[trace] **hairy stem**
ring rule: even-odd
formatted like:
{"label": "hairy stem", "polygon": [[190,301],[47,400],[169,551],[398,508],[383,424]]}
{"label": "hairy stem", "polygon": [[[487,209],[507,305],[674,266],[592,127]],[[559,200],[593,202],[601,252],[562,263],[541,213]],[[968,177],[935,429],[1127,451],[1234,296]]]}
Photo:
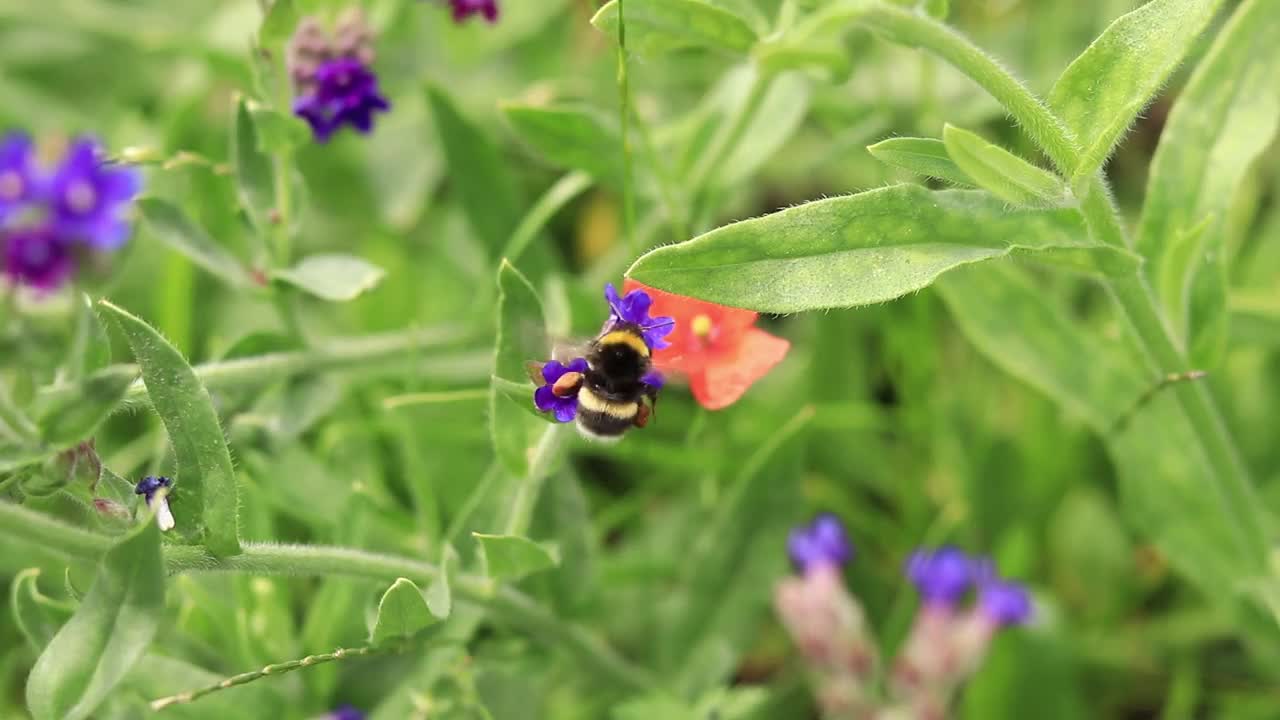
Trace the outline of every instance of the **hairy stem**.
{"label": "hairy stem", "polygon": [[617,0],[618,10],[617,39],[617,81],[619,93],[620,123],[623,163],[622,185],[623,205],[622,221],[624,241],[631,250],[632,254],[638,254],[639,250],[634,234],[635,224],[635,208],[634,189],[632,179],[632,150],[629,131],[631,118],[628,67],[626,52],[626,20],[623,0]]}
{"label": "hairy stem", "polygon": [[[439,567],[410,558],[343,547],[244,543],[242,555],[218,558],[199,546],[165,545],[164,561],[169,574],[197,572],[239,572],[269,575],[308,575],[343,576],[390,583],[401,576],[425,585],[439,576]],[[629,662],[598,636],[583,628],[563,621],[523,593],[476,575],[460,575],[450,584],[454,595],[462,602],[486,609],[494,620],[511,625],[555,648],[564,650],[611,685],[636,690],[651,689],[656,683],[648,671]],[[0,501],[0,538],[37,544],[70,557],[92,561],[99,559],[115,540],[111,536],[86,531],[11,503]]]}

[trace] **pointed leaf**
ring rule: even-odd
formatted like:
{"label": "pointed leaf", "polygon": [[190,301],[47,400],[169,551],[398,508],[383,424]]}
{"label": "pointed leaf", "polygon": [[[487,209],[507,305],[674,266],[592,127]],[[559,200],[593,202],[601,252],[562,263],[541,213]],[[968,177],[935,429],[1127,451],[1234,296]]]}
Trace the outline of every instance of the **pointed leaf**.
{"label": "pointed leaf", "polygon": [[295,29],[299,19],[298,13],[293,0],[272,0],[270,5],[265,14],[259,33],[260,43],[265,47],[275,49],[290,37]]}
{"label": "pointed leaf", "polygon": [[129,343],[141,368],[148,394],[168,433],[177,461],[178,470],[170,503],[180,533],[192,538],[202,537],[213,554],[221,556],[239,554],[236,480],[228,448],[209,394],[182,355],[156,331],[139,318],[104,300],[100,306],[120,327]]}
{"label": "pointed leaf", "polygon": [[1221,0],[1154,0],[1119,18],[1081,55],[1066,69],[1049,93],[1048,104],[1074,134],[1082,151],[1072,177],[1089,176],[1101,167],[1132,122],[1153,97],[1182,60],[1221,4]]}
{"label": "pointed leaf", "polygon": [[76,720],[89,717],[142,656],[155,636],[162,619],[164,607],[164,571],[160,547],[160,532],[151,518],[126,535],[107,552],[86,597],[72,617],[55,635],[38,659],[28,679],[26,693],[29,708],[35,720]]}
{"label": "pointed leaf", "polygon": [[204,230],[192,223],[179,208],[165,200],[154,197],[143,197],[136,202],[144,223],[157,238],[198,265],[236,288],[251,286],[250,276],[239,260],[207,234]]}
{"label": "pointed leaf", "polygon": [[40,568],[30,568],[20,572],[12,581],[10,597],[15,623],[18,629],[37,652],[43,651],[63,624],[72,616],[74,608],[71,604],[50,598],[39,591],[37,581],[40,574]]}
{"label": "pointed leaf", "polygon": [[452,609],[452,598],[450,580],[450,560],[453,555],[452,546],[448,552],[446,552],[440,566],[440,573],[432,582],[425,594],[425,598],[428,608],[433,616],[440,620],[445,620],[450,616]]}
{"label": "pointed leaf", "polygon": [[947,124],[944,130],[944,143],[948,154],[959,168],[982,187],[1008,202],[1021,205],[1039,205],[1056,203],[1066,199],[1066,190],[1063,182],[1055,175],[1031,164],[996,145],[989,143],[976,134]]}
{"label": "pointed leaf", "polygon": [[[758,40],[756,33],[743,19],[726,9],[695,0],[629,0],[625,4],[627,44],[628,50],[644,55],[654,55],[687,48],[706,48],[723,50],[737,54],[746,54]],[[609,0],[591,20],[592,24],[612,39],[617,37],[618,8],[616,0]]]}
{"label": "pointed leaf", "polygon": [[765,312],[785,313],[883,302],[930,285],[941,273],[962,265],[1004,256],[1015,250],[1034,254],[1057,248],[1090,249],[1098,247],[1089,239],[1078,213],[1066,210],[1010,210],[1006,204],[984,192],[930,191],[915,185],[901,185],[808,203],[759,218],[727,225],[687,242],[656,249],[638,259],[627,275],[656,288],[718,303]]}
{"label": "pointed leaf", "polygon": [[316,297],[334,302],[344,302],[352,300],[377,286],[385,275],[385,270],[361,258],[343,254],[324,254],[309,256],[291,268],[273,271],[272,277],[276,280],[290,284]]}
{"label": "pointed leaf", "polygon": [[888,139],[867,147],[868,151],[875,157],[883,162],[921,175],[938,179],[963,187],[971,187],[976,185],[973,179],[957,166],[950,156],[943,141],[930,138],[901,137]]}
{"label": "pointed leaf", "polygon": [[602,116],[584,108],[556,107],[551,108],[509,104],[502,108],[507,120],[521,139],[547,158],[562,168],[583,170],[602,182],[617,184],[622,176],[622,162],[621,141],[618,129]]}
{"label": "pointed leaf", "polygon": [[231,140],[232,157],[241,203],[249,213],[260,231],[271,225],[270,216],[276,205],[274,177],[271,159],[262,152],[259,146],[258,133],[246,99],[242,97],[237,100]]}
{"label": "pointed leaf", "polygon": [[[527,362],[546,360],[550,349],[546,345],[545,322],[541,299],[527,279],[513,266],[504,260],[498,272],[499,299],[494,368],[495,378],[490,391],[490,431],[495,450],[503,465],[515,475],[522,476],[529,471],[529,451],[541,436],[546,424],[528,414],[528,409],[533,406],[533,386],[528,382],[525,367]],[[526,390],[522,399],[519,392],[511,391],[512,386],[523,386]]]}
{"label": "pointed leaf", "polygon": [[380,602],[374,628],[370,637],[371,644],[378,645],[391,641],[410,637],[437,621],[436,617],[431,613],[421,591],[413,582],[405,578],[398,578],[383,595]]}
{"label": "pointed leaf", "polygon": [[509,535],[491,535],[472,532],[473,537],[479,542],[485,556],[488,576],[500,580],[515,580],[530,574],[557,567],[560,561],[558,548],[551,544],[537,543],[526,538]]}
{"label": "pointed leaf", "polygon": [[1138,230],[1137,250],[1148,258],[1148,272],[1178,334],[1187,339],[1195,366],[1213,367],[1225,341],[1227,323],[1225,218],[1252,163],[1270,145],[1280,124],[1280,25],[1275,19],[1275,6],[1265,0],[1248,0],[1236,10],[1193,75],[1171,110],[1151,167],[1146,200]]}

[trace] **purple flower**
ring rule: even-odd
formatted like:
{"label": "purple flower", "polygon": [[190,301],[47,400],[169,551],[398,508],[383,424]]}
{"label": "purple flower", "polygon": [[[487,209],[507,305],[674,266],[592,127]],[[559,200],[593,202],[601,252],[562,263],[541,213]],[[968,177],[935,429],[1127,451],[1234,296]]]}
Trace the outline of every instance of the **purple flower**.
{"label": "purple flower", "polygon": [[1033,609],[1029,593],[1021,584],[1000,578],[990,560],[983,560],[978,563],[976,571],[978,591],[977,606],[983,617],[996,626],[1003,626],[1025,624],[1031,617]]}
{"label": "purple flower", "polygon": [[799,571],[806,574],[812,570],[822,567],[837,567],[848,563],[853,558],[853,549],[838,518],[829,512],[818,515],[808,526],[803,526],[793,529],[788,538],[788,554],[794,567]]}
{"label": "purple flower", "polygon": [[635,325],[640,329],[644,340],[651,350],[658,350],[669,347],[670,343],[663,339],[675,329],[675,318],[666,316],[653,318],[648,314],[653,300],[645,291],[637,289],[631,291],[621,298],[615,286],[611,283],[605,285],[605,297],[610,306],[610,316],[605,327],[623,324]]}
{"label": "purple flower", "polygon": [[140,174],[132,167],[107,165],[103,162],[98,144],[91,139],[81,138],[74,142],[49,182],[49,194],[52,216],[61,233],[96,250],[112,250],[118,248],[128,236],[129,225],[122,215],[123,208],[139,191],[141,184]]}
{"label": "purple flower", "polygon": [[146,476],[135,486],[135,494],[143,495],[148,506],[155,510],[158,528],[162,531],[170,530],[176,525],[170,510],[168,500],[166,496],[159,494],[160,488],[172,488],[172,482],[168,477]]}
{"label": "purple flower", "polygon": [[54,291],[69,278],[75,268],[75,263],[67,243],[63,242],[54,228],[46,224],[37,226],[18,228],[3,234],[4,272],[12,283],[30,286],[42,292]]}
{"label": "purple flower", "polygon": [[328,720],[365,720],[365,714],[351,705],[344,705],[331,712],[328,716]]}
{"label": "purple flower", "polygon": [[645,385],[650,387],[654,392],[661,390],[665,384],[665,379],[661,372],[656,370],[652,370],[640,378],[640,382]]}
{"label": "purple flower", "polygon": [[454,22],[463,22],[474,14],[481,14],[490,23],[496,22],[499,14],[497,0],[449,0],[452,10]]}
{"label": "purple flower", "polygon": [[295,99],[294,113],[310,123],[316,142],[324,143],[346,123],[361,133],[367,134],[373,127],[373,113],[389,111],[390,103],[379,92],[377,78],[373,71],[355,57],[341,57],[321,63],[314,71],[314,80],[307,93]]}
{"label": "purple flower", "polygon": [[38,190],[39,180],[34,154],[34,147],[29,136],[23,133],[16,132],[6,135],[0,142],[0,223],[4,220],[9,214],[34,198]]}
{"label": "purple flower", "polygon": [[577,387],[572,388],[572,392],[562,391],[567,394],[561,394],[556,391],[558,381],[568,373],[585,373],[588,369],[588,364],[585,358],[577,358],[565,365],[553,359],[542,366],[541,373],[545,384],[537,388],[534,394],[534,404],[540,412],[552,412],[557,422],[566,423],[574,420],[578,406]]}
{"label": "purple flower", "polygon": [[936,606],[951,607],[961,600],[974,582],[974,563],[962,550],[947,546],[934,551],[919,550],[912,554],[906,566],[907,577],[917,588],[925,603]]}

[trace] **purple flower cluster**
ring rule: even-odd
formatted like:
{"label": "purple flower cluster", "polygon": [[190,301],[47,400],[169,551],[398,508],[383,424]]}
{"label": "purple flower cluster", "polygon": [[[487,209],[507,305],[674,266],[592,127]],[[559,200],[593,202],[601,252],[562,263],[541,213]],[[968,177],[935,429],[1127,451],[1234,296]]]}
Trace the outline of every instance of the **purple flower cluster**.
{"label": "purple flower cluster", "polygon": [[142,186],[140,174],[133,168],[105,163],[100,145],[89,138],[79,138],[72,143],[59,165],[48,173],[36,161],[34,144],[26,134],[12,133],[0,140],[0,244],[3,248],[3,271],[9,281],[47,292],[57,289],[73,274],[78,259],[84,252],[108,252],[119,248],[127,239],[130,227],[123,211]]}
{"label": "purple flower cluster", "polygon": [[348,126],[365,135],[373,129],[374,113],[389,111],[390,103],[380,92],[377,76],[372,69],[374,57],[371,32],[358,9],[344,14],[337,27],[334,36],[330,37],[315,19],[309,18],[300,23],[288,47],[288,63],[296,91],[293,113],[307,121],[317,142],[326,143],[341,127]]}
{"label": "purple flower cluster", "polygon": [[452,8],[453,21],[460,23],[477,14],[483,16],[486,21],[493,23],[498,20],[499,12],[497,0],[448,0]]}
{"label": "purple flower cluster", "polygon": [[824,513],[817,516],[811,524],[793,529],[789,535],[787,545],[788,555],[794,567],[802,574],[821,567],[842,567],[852,560],[854,551],[838,518],[830,513]]}
{"label": "purple flower cluster", "polygon": [[[581,356],[565,364],[555,360],[532,365],[531,378],[539,384],[534,393],[534,405],[540,412],[551,413],[555,421],[563,423],[571,422],[577,417],[578,395],[583,375],[590,370],[588,361]],[[648,312],[652,302],[648,294],[641,290],[634,290],[621,298],[612,283],[605,286],[605,297],[611,311],[602,332],[623,324],[639,327],[644,341],[652,351],[668,345],[662,338],[673,330],[675,322],[672,317],[651,318]],[[665,380],[657,370],[645,374],[640,380],[655,392],[663,387]]]}
{"label": "purple flower cluster", "polygon": [[946,546],[933,551],[919,550],[912,554],[907,563],[905,571],[908,578],[916,587],[926,607],[950,611],[954,610],[972,588],[978,592],[977,609],[988,620],[996,626],[1023,624],[1030,618],[1032,609],[1029,596],[1022,586],[999,577],[991,560],[972,558],[957,548]]}

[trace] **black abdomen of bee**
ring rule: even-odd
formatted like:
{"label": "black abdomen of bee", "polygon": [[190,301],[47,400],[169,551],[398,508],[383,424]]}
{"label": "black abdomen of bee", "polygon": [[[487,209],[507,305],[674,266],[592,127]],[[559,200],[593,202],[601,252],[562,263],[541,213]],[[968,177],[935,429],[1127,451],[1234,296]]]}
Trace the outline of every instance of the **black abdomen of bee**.
{"label": "black abdomen of bee", "polygon": [[578,396],[579,404],[577,415],[577,424],[581,432],[587,436],[602,439],[613,439],[619,437],[633,425],[638,414],[640,403],[638,399],[619,400],[609,398],[589,382],[581,388]]}

